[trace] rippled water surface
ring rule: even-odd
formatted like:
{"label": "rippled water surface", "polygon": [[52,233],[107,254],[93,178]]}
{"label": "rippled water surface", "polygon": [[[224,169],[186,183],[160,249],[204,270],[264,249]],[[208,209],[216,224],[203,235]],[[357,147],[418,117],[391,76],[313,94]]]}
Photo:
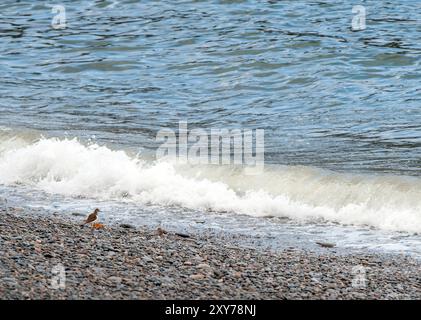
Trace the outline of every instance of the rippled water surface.
{"label": "rippled water surface", "polygon": [[[0,193],[12,205],[53,212],[82,212],[98,204],[104,209],[107,221],[129,221],[140,224],[163,225],[180,230],[223,230],[248,235],[274,246],[319,240],[333,241],[343,248],[377,249],[421,255],[421,60],[421,2],[417,0],[394,1],[368,0],[362,3],[367,11],[366,30],[356,31],[350,26],[355,14],[350,1],[136,1],[132,0],[98,1],[59,1],[66,9],[66,29],[55,29],[50,25],[54,16],[49,2],[4,0],[0,4]],[[258,178],[246,177],[228,168],[179,170],[162,164],[142,165],[134,155],[139,151],[147,159],[154,154],[156,133],[163,128],[177,129],[180,121],[188,121],[189,128],[265,129],[265,160],[271,169]],[[39,136],[71,138],[67,140],[43,139]]]}
{"label": "rippled water surface", "polygon": [[178,120],[188,120],[191,127],[261,128],[266,130],[266,161],[285,164],[304,164],[340,170],[376,171],[419,175],[421,148],[421,78],[420,74],[421,32],[421,2],[417,0],[391,1],[364,1],[367,11],[367,27],[365,31],[352,32],[352,4],[348,1],[175,1],[60,1],[66,6],[67,28],[62,30],[51,29],[52,11],[43,1],[5,1],[0,3],[0,100],[1,124],[16,127],[34,128],[57,135],[86,136],[139,148],[153,148],[156,132],[163,127],[177,128]]}

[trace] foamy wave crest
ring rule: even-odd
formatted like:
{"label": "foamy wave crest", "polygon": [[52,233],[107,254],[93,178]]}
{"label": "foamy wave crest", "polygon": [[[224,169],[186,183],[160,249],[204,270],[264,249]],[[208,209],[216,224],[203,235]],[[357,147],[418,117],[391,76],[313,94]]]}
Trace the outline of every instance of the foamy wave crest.
{"label": "foamy wave crest", "polygon": [[30,185],[48,192],[71,196],[94,197],[104,199],[124,199],[145,205],[150,204],[175,205],[202,210],[227,211],[258,216],[279,216],[303,220],[323,219],[344,224],[367,225],[383,229],[413,232],[421,232],[421,179],[392,176],[372,176],[339,174],[307,167],[267,166],[262,174],[254,176],[244,175],[241,169],[221,166],[178,166],[172,163],[163,161],[155,162],[142,160],[141,156],[131,156],[121,150],[112,150],[108,147],[95,144],[85,145],[74,139],[40,139],[25,144],[22,140],[9,138],[0,141],[0,183],[7,185],[22,184]]}

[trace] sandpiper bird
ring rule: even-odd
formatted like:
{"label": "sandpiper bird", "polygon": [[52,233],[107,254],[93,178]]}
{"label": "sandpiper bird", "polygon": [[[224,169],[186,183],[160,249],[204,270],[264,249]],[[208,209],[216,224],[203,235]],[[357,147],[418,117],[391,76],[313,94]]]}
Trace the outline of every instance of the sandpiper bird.
{"label": "sandpiper bird", "polygon": [[101,211],[97,208],[96,208],[93,213],[90,214],[87,218],[82,225],[83,227],[83,225],[91,223],[95,221],[96,219],[97,221],[97,216],[98,212],[99,212]]}

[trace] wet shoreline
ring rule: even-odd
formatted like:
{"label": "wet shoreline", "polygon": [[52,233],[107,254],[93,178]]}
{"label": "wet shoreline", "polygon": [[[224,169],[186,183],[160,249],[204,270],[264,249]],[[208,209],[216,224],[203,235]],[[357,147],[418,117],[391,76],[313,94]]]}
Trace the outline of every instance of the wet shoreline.
{"label": "wet shoreline", "polygon": [[[218,238],[196,235],[181,236],[170,232],[161,235],[154,229],[145,227],[115,226],[93,231],[90,227],[81,228],[77,222],[61,217],[42,217],[29,215],[9,207],[8,213],[0,211],[0,299],[421,299],[420,262],[411,258],[394,255],[355,254],[339,255],[292,248],[274,251],[261,250],[228,243]],[[65,273],[65,280],[59,279],[61,267]]]}

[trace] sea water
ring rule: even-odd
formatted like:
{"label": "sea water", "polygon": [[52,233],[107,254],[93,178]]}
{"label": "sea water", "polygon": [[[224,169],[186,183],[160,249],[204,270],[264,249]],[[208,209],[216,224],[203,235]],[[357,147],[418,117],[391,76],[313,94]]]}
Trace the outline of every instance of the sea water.
{"label": "sea water", "polygon": [[[52,28],[52,7],[33,1],[5,1],[0,3],[0,181],[3,197],[14,205],[41,209],[48,213],[87,212],[99,205],[103,209],[102,218],[109,222],[129,221],[134,224],[165,225],[168,229],[248,236],[261,244],[275,247],[295,245],[312,246],[315,241],[331,241],[341,248],[367,249],[420,255],[421,249],[421,84],[420,77],[421,2],[413,0],[396,3],[384,1],[365,1],[365,28],[355,31],[353,5],[347,1],[181,1],[140,2],[130,1],[61,1],[66,13],[66,28]],[[263,129],[265,133],[265,168],[259,175],[247,175],[240,166],[180,164],[154,158],[158,143],[155,135],[164,128],[177,130],[180,121],[188,121],[190,128],[216,128],[250,130]]]}

